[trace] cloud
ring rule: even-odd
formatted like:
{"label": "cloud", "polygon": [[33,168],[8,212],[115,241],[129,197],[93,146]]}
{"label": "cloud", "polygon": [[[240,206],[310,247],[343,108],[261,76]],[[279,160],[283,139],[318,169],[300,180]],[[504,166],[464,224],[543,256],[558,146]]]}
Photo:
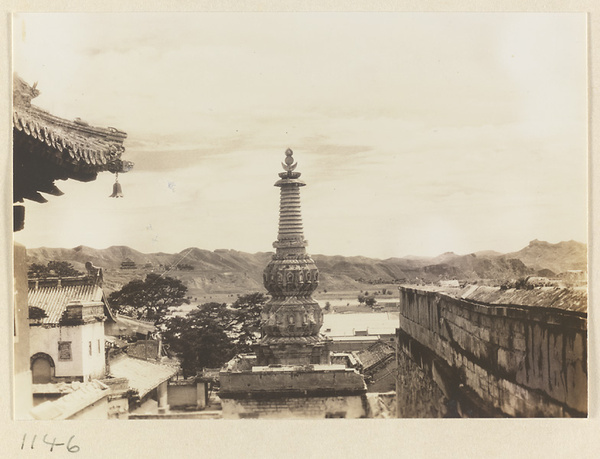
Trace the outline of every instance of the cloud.
{"label": "cloud", "polygon": [[291,147],[307,186],[301,190],[306,234],[316,252],[385,257],[409,253],[434,255],[445,251],[468,252],[485,249],[516,250],[533,238],[583,239],[586,229],[586,92],[585,15],[553,14],[193,14],[17,15],[15,23],[15,68],[27,81],[37,81],[42,93],[35,103],[56,115],[72,119],[78,116],[99,127],[111,125],[127,132],[126,158],[136,163],[134,170],[120,178],[126,197],[118,202],[105,198],[112,185],[110,174],[90,184],[60,184],[66,195],[43,206],[28,205],[28,228],[23,235],[29,245],[130,245],[145,250],[177,251],[189,246],[228,247],[251,251],[267,250],[276,234],[278,193],[273,187],[286,148]]}

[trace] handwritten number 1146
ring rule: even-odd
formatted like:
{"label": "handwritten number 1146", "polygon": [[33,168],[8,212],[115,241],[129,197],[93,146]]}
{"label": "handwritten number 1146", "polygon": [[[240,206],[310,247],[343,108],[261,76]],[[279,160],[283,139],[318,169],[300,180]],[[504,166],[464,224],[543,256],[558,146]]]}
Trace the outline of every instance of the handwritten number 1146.
{"label": "handwritten number 1146", "polygon": [[[48,439],[48,433],[42,437],[42,443],[50,446],[50,452],[53,452],[54,448],[60,446],[65,446],[68,452],[73,453],[79,452],[80,448],[78,445],[72,444],[73,438],[74,440],[74,435],[70,437],[67,443],[61,443],[57,442],[55,436],[50,442]],[[30,449],[34,449],[36,444],[37,435],[33,435],[33,436],[29,445]],[[27,434],[24,433],[21,448],[22,450],[26,448],[27,438]]]}

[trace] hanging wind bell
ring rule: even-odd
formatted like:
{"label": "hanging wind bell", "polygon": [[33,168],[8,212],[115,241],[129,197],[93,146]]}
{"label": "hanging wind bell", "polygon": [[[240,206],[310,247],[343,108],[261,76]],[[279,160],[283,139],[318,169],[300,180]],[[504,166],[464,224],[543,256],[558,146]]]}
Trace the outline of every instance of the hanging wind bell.
{"label": "hanging wind bell", "polygon": [[115,173],[115,182],[113,185],[113,191],[111,195],[109,197],[119,198],[120,196],[122,199],[123,195],[121,185],[118,180],[118,173],[119,172]]}

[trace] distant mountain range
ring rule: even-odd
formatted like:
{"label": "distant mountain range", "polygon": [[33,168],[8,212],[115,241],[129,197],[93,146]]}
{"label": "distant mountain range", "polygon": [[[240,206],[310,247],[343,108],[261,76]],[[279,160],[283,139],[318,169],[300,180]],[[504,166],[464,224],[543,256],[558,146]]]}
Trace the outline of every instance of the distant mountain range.
{"label": "distant mountain range", "polygon": [[[508,280],[534,275],[551,276],[570,270],[587,270],[587,245],[573,240],[555,244],[534,240],[526,247],[517,252],[503,254],[492,251],[484,251],[461,256],[451,252],[434,257],[415,257],[391,258],[383,260],[364,257],[353,257],[312,255],[321,273],[320,289],[335,291],[362,289],[366,284],[417,281],[433,282],[443,279],[456,279],[470,281],[483,279]],[[161,253],[145,254],[125,246],[115,246],[104,249],[94,249],[83,245],[72,249],[56,248],[44,248],[28,249],[28,263],[46,263],[51,260],[71,262],[78,270],[85,271],[84,264],[88,261],[104,269],[106,290],[118,289],[123,284],[136,277],[143,277],[146,272],[163,270],[167,267],[175,265],[194,269],[187,270],[171,269],[169,275],[180,278],[187,284],[192,295],[212,293],[244,293],[263,290],[262,281],[262,271],[271,258],[272,253],[261,252],[252,254],[231,250],[220,250],[210,251],[192,247],[175,254]],[[121,269],[121,262],[131,260],[137,265],[137,269]]]}

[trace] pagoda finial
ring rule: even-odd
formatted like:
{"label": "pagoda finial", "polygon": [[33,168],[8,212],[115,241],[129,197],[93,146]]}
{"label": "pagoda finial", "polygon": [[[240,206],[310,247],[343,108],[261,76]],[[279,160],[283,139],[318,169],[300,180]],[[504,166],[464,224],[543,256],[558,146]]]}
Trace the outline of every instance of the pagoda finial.
{"label": "pagoda finial", "polygon": [[288,148],[285,153],[286,156],[285,161],[285,165],[283,162],[282,165],[283,169],[288,172],[292,172],[297,167],[297,163],[294,163],[293,152],[290,148]]}
{"label": "pagoda finial", "polygon": [[293,155],[293,151],[289,148],[285,151],[286,159],[281,163],[283,168],[285,172],[278,174],[282,178],[298,178],[301,174],[298,172],[294,172],[298,164],[294,160]]}

